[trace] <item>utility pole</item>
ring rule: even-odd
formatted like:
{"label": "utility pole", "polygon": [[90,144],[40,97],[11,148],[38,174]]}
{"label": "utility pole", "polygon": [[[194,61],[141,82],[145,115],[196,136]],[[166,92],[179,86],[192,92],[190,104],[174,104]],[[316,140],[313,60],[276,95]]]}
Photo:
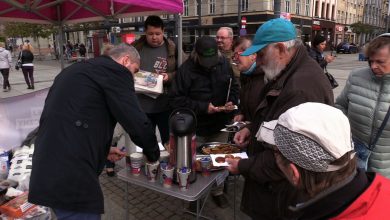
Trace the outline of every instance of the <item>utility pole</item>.
{"label": "utility pole", "polygon": [[344,22],[345,26],[343,32],[342,42],[345,42],[345,37],[347,29],[348,31],[347,27],[347,23],[348,11],[348,0],[346,0],[345,3],[345,12],[346,10],[345,17],[345,24]]}
{"label": "utility pole", "polygon": [[238,4],[238,16],[237,25],[239,31],[241,27],[241,0],[237,0]]}
{"label": "utility pole", "polygon": [[279,18],[281,13],[281,0],[274,0],[274,14],[275,18]]}
{"label": "utility pole", "polygon": [[390,32],[389,30],[390,16],[390,0],[388,0],[388,9],[387,13],[386,26],[385,32],[387,33]]}
{"label": "utility pole", "polygon": [[201,36],[201,28],[202,24],[201,15],[201,0],[195,0],[197,1],[197,5],[198,19],[198,30],[197,28],[198,34],[198,38],[202,37]]}

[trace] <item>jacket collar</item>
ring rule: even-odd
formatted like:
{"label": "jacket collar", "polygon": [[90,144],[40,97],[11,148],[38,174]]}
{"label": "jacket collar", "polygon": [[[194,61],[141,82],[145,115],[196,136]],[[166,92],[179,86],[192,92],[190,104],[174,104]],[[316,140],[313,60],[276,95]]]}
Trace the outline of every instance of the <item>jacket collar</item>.
{"label": "jacket collar", "polygon": [[[353,179],[342,187],[334,191],[322,198],[308,206],[302,209],[302,216],[298,219],[328,219],[338,215],[341,213],[354,203],[355,199],[359,197],[365,191],[372,181],[372,174],[366,173],[363,169],[359,169]],[[359,204],[367,202],[367,200],[362,201],[358,201]],[[371,201],[374,198],[370,198]]]}

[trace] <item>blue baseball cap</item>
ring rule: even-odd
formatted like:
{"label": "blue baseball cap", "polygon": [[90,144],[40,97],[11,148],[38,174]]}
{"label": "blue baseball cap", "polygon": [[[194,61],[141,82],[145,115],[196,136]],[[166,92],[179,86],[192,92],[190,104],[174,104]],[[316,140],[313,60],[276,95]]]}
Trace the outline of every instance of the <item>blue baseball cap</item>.
{"label": "blue baseball cap", "polygon": [[289,21],[285,19],[281,18],[276,18],[278,19],[273,19],[268,21],[259,27],[256,33],[251,47],[247,48],[240,56],[248,56],[261,50],[267,46],[272,43],[289,41],[290,40],[296,39],[296,30],[293,24]]}

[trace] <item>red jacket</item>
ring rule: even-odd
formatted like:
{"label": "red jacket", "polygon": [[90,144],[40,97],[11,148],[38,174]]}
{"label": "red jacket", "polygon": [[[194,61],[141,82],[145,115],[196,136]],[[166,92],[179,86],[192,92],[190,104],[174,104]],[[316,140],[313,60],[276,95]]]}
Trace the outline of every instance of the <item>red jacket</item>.
{"label": "red jacket", "polygon": [[368,188],[346,209],[340,214],[332,219],[333,220],[352,219],[356,220],[361,219],[372,220],[379,219],[390,219],[390,213],[389,209],[390,199],[390,180],[378,174],[376,174],[375,178]]}

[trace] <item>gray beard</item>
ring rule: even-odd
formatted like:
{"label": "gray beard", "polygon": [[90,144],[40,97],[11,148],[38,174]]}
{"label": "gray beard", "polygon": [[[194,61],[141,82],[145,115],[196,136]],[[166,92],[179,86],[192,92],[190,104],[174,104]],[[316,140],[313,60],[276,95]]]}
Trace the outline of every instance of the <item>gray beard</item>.
{"label": "gray beard", "polygon": [[[266,82],[273,80],[280,75],[282,71],[285,67],[285,65],[269,65],[267,66],[263,66],[261,67],[263,70],[265,74],[265,78]],[[273,66],[275,67],[272,67]]]}

